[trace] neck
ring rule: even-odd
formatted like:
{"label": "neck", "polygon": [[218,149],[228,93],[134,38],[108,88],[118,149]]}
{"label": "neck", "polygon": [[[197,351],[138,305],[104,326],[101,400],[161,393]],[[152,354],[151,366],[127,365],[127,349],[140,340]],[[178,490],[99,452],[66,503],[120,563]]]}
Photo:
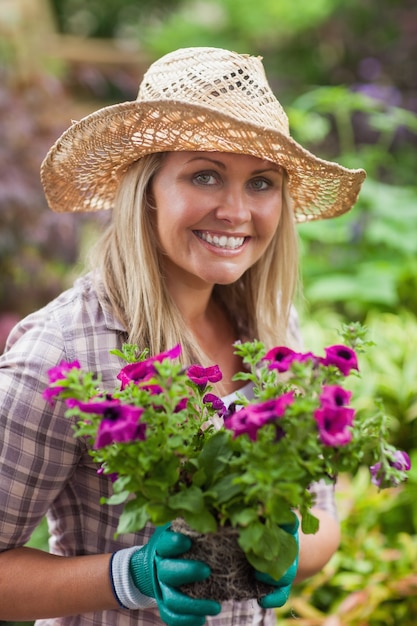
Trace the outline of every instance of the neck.
{"label": "neck", "polygon": [[200,310],[194,307],[192,317],[186,318],[186,322],[195,339],[208,359],[210,365],[217,364],[221,369],[223,376],[221,381],[215,384],[213,391],[220,396],[225,396],[238,389],[242,386],[241,382],[232,380],[233,376],[243,368],[242,360],[234,354],[233,344],[238,338],[236,330],[227,313],[221,305],[211,298],[204,308]]}
{"label": "neck", "polygon": [[180,280],[175,276],[167,280],[167,287],[171,297],[181,314],[187,327],[193,332],[206,317],[211,306],[212,293],[214,285],[200,282],[202,281],[184,280]]}
{"label": "neck", "polygon": [[233,343],[239,338],[233,323],[224,307],[213,298],[213,285],[192,285],[177,281],[172,286],[168,285],[170,294],[179,310],[187,328],[193,335],[201,350],[207,357],[209,364],[218,364],[223,374],[223,379],[216,385],[215,392],[219,395],[226,395],[239,388],[242,383],[232,381],[232,376],[242,368],[241,359],[234,354]]}

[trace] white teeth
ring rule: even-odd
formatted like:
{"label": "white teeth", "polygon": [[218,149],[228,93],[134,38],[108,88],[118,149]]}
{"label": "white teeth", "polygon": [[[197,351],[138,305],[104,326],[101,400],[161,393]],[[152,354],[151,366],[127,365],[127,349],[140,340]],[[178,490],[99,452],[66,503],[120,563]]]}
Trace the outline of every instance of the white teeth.
{"label": "white teeth", "polygon": [[200,238],[217,247],[227,249],[235,249],[243,245],[245,238],[243,237],[228,237],[224,235],[220,236],[215,235],[213,236],[208,233],[199,231],[197,234]]}

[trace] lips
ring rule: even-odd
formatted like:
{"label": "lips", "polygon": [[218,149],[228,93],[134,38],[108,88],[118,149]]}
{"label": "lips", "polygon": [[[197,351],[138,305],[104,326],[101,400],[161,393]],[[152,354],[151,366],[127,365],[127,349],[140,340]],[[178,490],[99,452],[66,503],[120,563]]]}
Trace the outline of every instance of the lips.
{"label": "lips", "polygon": [[197,236],[204,241],[212,245],[221,249],[226,249],[233,250],[238,248],[242,246],[246,238],[242,236],[211,235],[210,233],[203,231],[194,231]]}

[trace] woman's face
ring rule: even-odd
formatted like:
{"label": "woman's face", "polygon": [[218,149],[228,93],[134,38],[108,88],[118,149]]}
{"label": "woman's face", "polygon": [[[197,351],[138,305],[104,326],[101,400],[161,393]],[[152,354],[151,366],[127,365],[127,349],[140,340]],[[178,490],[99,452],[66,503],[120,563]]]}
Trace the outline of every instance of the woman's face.
{"label": "woman's face", "polygon": [[160,168],[153,179],[152,190],[156,208],[157,235],[163,252],[163,262],[168,285],[172,287],[178,282],[197,287],[229,284],[235,281],[263,255],[276,231],[282,210],[282,191],[283,173],[280,167],[270,162],[250,156],[215,152],[172,152],[166,154]]}

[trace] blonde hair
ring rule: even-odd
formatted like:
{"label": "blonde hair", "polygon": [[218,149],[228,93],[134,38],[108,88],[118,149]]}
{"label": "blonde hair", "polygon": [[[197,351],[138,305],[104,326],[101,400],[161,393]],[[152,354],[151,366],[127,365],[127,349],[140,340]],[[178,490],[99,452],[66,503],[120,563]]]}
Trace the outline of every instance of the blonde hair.
{"label": "blonde hair", "polygon": [[[171,299],[164,282],[159,248],[155,228],[155,211],[152,203],[151,180],[162,164],[163,152],[142,157],[128,169],[120,185],[114,208],[111,222],[91,253],[91,263],[104,287],[108,299],[116,315],[126,328],[129,343],[137,343],[141,349],[148,347],[151,354],[156,354],[181,343],[183,362],[188,363],[197,360],[204,364],[208,363],[207,356],[202,353],[195,339],[185,326],[179,310]],[[284,180],[282,213],[276,233],[262,258],[233,284],[215,286],[213,294],[224,306],[241,340],[258,338],[270,347],[280,342],[288,341],[287,330],[290,311],[298,280],[298,243],[291,203]]]}

